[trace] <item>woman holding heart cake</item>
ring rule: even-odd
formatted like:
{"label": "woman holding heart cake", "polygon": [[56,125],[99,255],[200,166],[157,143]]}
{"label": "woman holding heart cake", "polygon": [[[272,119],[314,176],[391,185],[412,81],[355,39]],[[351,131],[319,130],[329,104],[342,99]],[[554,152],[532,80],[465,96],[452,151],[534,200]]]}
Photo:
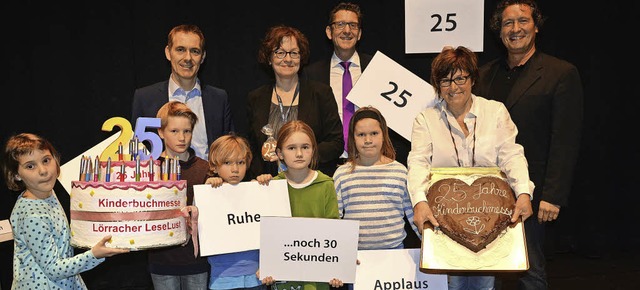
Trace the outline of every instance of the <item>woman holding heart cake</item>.
{"label": "woman holding heart cake", "polygon": [[[432,60],[430,82],[434,87],[439,99],[435,106],[427,108],[415,118],[412,131],[411,150],[408,156],[408,187],[414,209],[414,222],[421,232],[427,220],[435,227],[440,225],[427,202],[425,193],[429,190],[431,168],[450,167],[498,167],[506,176],[507,181],[516,196],[516,204],[510,222],[517,222],[521,216],[523,220],[532,215],[531,201],[534,184],[530,181],[523,147],[515,142],[518,131],[503,103],[489,100],[471,93],[474,84],[478,77],[477,57],[473,51],[461,46],[456,48],[446,47]],[[469,274],[449,275],[449,289],[494,289],[494,277]]]}

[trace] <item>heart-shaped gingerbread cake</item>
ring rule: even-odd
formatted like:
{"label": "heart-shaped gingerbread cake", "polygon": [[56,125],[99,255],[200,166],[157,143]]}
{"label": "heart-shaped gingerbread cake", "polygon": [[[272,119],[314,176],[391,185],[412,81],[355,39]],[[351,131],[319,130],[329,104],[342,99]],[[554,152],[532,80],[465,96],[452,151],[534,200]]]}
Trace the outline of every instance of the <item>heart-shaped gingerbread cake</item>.
{"label": "heart-shaped gingerbread cake", "polygon": [[483,249],[500,235],[509,225],[515,206],[515,195],[507,182],[500,178],[493,176],[483,176],[474,180],[471,186],[458,178],[447,178],[436,181],[430,187],[426,195],[428,204],[440,226],[441,231],[455,241],[476,253]]}

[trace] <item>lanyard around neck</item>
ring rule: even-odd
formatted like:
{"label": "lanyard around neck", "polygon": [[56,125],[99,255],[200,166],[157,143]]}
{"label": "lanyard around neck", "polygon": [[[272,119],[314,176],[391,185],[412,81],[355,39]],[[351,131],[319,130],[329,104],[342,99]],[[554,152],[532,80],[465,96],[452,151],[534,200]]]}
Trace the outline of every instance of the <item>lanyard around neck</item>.
{"label": "lanyard around neck", "polygon": [[296,88],[291,102],[290,105],[287,110],[285,114],[284,110],[283,103],[281,98],[277,92],[275,84],[273,89],[278,101],[279,108],[281,113],[281,116],[283,123],[286,122],[289,116],[291,109],[292,106],[296,99],[299,92],[299,81],[296,85]]}
{"label": "lanyard around neck", "polygon": [[[444,116],[448,126],[449,131],[456,155],[458,166],[458,167],[462,167],[462,163],[460,159],[455,140],[452,133],[451,126],[446,113],[445,112]],[[477,122],[477,118],[476,116],[476,121],[473,128],[474,129],[472,133],[473,135],[472,159],[472,167],[475,167],[475,155],[476,137],[475,130],[476,132]]]}

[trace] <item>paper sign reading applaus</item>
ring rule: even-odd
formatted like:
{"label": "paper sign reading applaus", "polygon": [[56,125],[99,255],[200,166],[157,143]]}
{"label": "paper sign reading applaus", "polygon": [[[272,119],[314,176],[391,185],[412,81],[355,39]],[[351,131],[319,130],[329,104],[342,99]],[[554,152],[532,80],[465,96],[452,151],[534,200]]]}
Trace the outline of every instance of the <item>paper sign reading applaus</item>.
{"label": "paper sign reading applaus", "polygon": [[242,182],[236,185],[224,184],[216,189],[209,185],[194,185],[194,203],[199,209],[198,227],[200,251],[202,256],[236,252],[256,249],[260,249],[260,225],[264,216],[276,216],[291,217],[291,211],[286,180],[273,180],[267,185],[261,185],[257,182]]}
{"label": "paper sign reading applaus", "polygon": [[435,104],[436,99],[435,92],[432,86],[379,51],[377,51],[373,58],[346,98],[359,107],[371,105],[381,111],[387,122],[388,126],[405,138],[411,140],[412,125],[415,117],[424,109]]}
{"label": "paper sign reading applaus", "polygon": [[448,289],[446,274],[427,274],[420,271],[420,249],[390,249],[386,250],[362,250],[358,251],[358,259],[360,263],[357,268],[354,290],[376,290],[393,289],[397,290],[404,289],[423,289],[444,290]]}
{"label": "paper sign reading applaus", "polygon": [[277,281],[291,281],[328,282],[334,278],[340,279],[345,283],[353,283],[355,279],[359,222],[355,220],[294,217],[263,217],[261,222],[260,249],[260,279],[270,276]]}

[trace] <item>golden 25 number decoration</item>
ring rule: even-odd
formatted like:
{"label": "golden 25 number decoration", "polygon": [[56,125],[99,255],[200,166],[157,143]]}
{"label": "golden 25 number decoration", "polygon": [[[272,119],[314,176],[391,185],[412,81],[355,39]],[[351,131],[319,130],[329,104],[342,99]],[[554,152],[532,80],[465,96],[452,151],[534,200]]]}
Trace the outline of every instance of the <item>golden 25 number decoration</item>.
{"label": "golden 25 number decoration", "polygon": [[[100,161],[105,161],[110,158],[113,160],[119,160],[119,154],[122,154],[123,160],[131,160],[131,155],[120,151],[122,147],[127,148],[129,143],[134,135],[131,124],[128,120],[122,117],[112,117],[104,122],[102,126],[102,131],[111,132],[116,127],[120,128],[120,133],[117,138],[104,149],[100,156]],[[148,141],[151,146],[151,154],[142,154],[140,160],[146,160],[151,158],[152,156],[154,160],[160,156],[163,146],[161,139],[156,133],[146,131],[146,128],[160,128],[160,118],[153,118],[139,117],[136,122],[136,127],[135,136],[137,136],[139,142]]]}
{"label": "golden 25 number decoration", "polygon": [[[105,148],[100,156],[100,160],[103,161],[107,160],[109,157],[112,160],[119,160],[119,145],[127,145],[133,136],[132,126],[128,120],[122,117],[112,117],[104,122],[102,126],[102,131],[111,132],[116,127],[120,128],[120,133],[117,138]],[[126,160],[130,160],[130,154],[123,154]]]}

